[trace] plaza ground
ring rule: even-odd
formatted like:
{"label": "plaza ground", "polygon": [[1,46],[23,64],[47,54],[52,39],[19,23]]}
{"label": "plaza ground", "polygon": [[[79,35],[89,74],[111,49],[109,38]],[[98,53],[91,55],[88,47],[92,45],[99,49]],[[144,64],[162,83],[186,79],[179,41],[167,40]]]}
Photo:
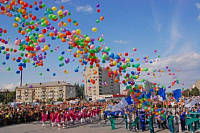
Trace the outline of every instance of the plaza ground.
{"label": "plaza ground", "polygon": [[[128,131],[125,129],[125,125],[124,123],[117,125],[115,130],[111,130],[111,125],[110,127],[109,123],[105,124],[99,124],[101,123],[95,124],[91,124],[81,125],[79,126],[75,125],[75,126],[63,129],[60,129],[60,130],[56,128],[52,129],[48,124],[44,125],[47,126],[44,128],[43,129],[41,124],[31,123],[27,123],[29,124],[23,124],[4,126],[6,127],[0,127],[0,133],[67,133],[65,132],[72,133],[127,133],[136,132],[134,131]],[[155,129],[155,133],[169,133],[169,130],[158,130],[156,127]],[[150,131],[148,130],[144,132],[138,131],[138,133],[149,133]],[[195,133],[200,133],[200,131],[196,131]],[[186,131],[185,133],[187,133]],[[190,133],[189,131],[188,133]]]}

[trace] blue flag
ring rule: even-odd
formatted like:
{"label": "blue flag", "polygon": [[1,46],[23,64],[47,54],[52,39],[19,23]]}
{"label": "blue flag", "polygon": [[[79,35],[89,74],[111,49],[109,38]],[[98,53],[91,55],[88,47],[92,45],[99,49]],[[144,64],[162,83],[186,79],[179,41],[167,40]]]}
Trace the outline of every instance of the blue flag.
{"label": "blue flag", "polygon": [[158,96],[159,94],[163,99],[164,101],[166,98],[165,90],[162,88],[160,88],[158,92]]}
{"label": "blue flag", "polygon": [[131,96],[130,96],[126,98],[125,99],[126,101],[129,105],[132,104],[134,103],[131,101]]}
{"label": "blue flag", "polygon": [[177,102],[179,102],[179,98],[182,96],[181,93],[181,89],[177,89],[173,91],[174,97],[175,98]]}
{"label": "blue flag", "polygon": [[147,98],[151,98],[151,90],[148,94],[147,92]]}

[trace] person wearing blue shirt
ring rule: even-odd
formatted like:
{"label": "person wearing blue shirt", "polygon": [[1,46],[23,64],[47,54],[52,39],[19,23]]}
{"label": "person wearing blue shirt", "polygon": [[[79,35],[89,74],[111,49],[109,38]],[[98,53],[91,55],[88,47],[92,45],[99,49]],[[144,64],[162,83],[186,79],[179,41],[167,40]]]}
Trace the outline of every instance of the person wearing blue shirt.
{"label": "person wearing blue shirt", "polygon": [[145,131],[145,113],[142,111],[141,110],[140,117],[141,127],[142,131]]}
{"label": "person wearing blue shirt", "polygon": [[184,113],[182,109],[180,117],[181,119],[181,127],[182,131],[183,131],[187,130],[185,128],[186,121],[185,120],[186,115],[185,112]]}

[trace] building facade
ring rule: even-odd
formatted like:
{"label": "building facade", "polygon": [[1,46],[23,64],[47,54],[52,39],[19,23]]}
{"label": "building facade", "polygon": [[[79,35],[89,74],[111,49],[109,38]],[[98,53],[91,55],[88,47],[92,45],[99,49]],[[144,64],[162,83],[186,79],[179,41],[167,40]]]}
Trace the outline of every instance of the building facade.
{"label": "building facade", "polygon": [[[103,69],[102,67],[95,67],[91,68],[86,68],[86,69],[83,76],[85,77],[84,86],[84,95],[85,99],[90,100],[95,100],[99,98],[97,97],[101,98],[102,95],[106,95],[119,94],[120,92],[120,84],[115,82],[113,78],[108,77],[108,71]],[[119,78],[118,79],[119,81]]]}
{"label": "building facade", "polygon": [[40,101],[44,102],[53,101],[64,101],[64,102],[69,99],[72,99],[76,97],[76,89],[74,85],[70,85],[70,84],[63,81],[59,81],[55,82],[38,83],[30,84],[26,84],[20,87],[16,87],[16,99],[21,102],[31,102]]}

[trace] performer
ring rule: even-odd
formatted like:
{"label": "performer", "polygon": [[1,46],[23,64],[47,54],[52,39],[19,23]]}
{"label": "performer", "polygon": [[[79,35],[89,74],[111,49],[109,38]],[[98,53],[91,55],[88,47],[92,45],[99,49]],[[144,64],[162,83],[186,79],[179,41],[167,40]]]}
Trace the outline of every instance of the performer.
{"label": "performer", "polygon": [[173,120],[174,122],[174,115],[173,117],[172,112],[170,112],[170,115],[168,117],[168,122],[169,128],[171,133],[174,133],[174,125]]}
{"label": "performer", "polygon": [[154,133],[154,132],[153,122],[154,116],[152,112],[150,112],[150,115],[148,120],[147,120],[149,123],[150,129],[150,133]]}
{"label": "performer", "polygon": [[47,119],[47,115],[45,111],[43,111],[41,115],[42,117],[42,128],[45,128],[45,123]]}
{"label": "performer", "polygon": [[55,118],[54,112],[53,110],[50,114],[50,125],[53,129],[54,126]]}
{"label": "performer", "polygon": [[128,131],[128,113],[126,109],[125,116],[125,126]]}
{"label": "performer", "polygon": [[142,111],[141,110],[140,119],[142,131],[145,131],[145,113]]}
{"label": "performer", "polygon": [[182,109],[180,117],[181,119],[181,126],[182,132],[186,130],[185,125],[186,127],[185,123],[186,125],[185,116],[186,118],[186,114]]}
{"label": "performer", "polygon": [[[188,131],[194,132],[193,127],[191,122],[189,125],[188,123]],[[192,118],[191,115],[187,109],[187,116],[186,114],[187,121]]]}

